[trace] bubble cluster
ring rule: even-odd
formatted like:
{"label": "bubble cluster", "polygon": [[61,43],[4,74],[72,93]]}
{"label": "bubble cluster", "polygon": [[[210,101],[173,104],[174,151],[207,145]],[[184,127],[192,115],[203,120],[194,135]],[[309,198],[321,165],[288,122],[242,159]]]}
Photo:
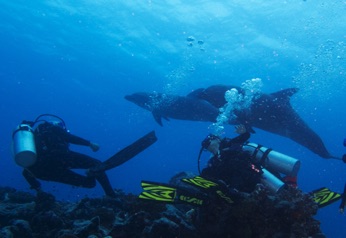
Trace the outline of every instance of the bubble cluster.
{"label": "bubble cluster", "polygon": [[225,97],[226,103],[223,107],[219,109],[220,112],[217,118],[215,123],[213,123],[211,127],[213,132],[213,134],[221,136],[224,132],[224,125],[236,119],[235,111],[246,109],[251,107],[252,101],[258,97],[261,91],[263,84],[261,78],[255,78],[250,80],[247,80],[241,84],[240,90],[233,88],[225,92]]}
{"label": "bubble cluster", "polygon": [[164,94],[157,93],[159,92],[154,91],[152,95],[151,94],[149,102],[146,105],[149,110],[152,111],[156,110],[162,107],[163,105],[168,104],[171,102],[171,101],[167,95],[168,94],[162,93]]}

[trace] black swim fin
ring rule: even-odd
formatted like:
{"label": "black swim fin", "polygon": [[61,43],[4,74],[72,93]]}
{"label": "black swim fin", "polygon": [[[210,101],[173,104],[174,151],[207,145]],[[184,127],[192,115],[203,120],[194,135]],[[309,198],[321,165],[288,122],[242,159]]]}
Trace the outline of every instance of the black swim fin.
{"label": "black swim fin", "polygon": [[334,192],[329,189],[325,187],[321,187],[323,188],[317,189],[311,192],[313,197],[313,200],[317,203],[319,208],[321,208],[331,204],[341,199],[342,195],[338,193]]}
{"label": "black swim fin", "polygon": [[160,202],[173,203],[186,203],[191,205],[200,206],[204,205],[209,203],[208,197],[202,193],[191,192],[186,189],[165,184],[161,183],[142,181],[141,185],[144,191],[139,195],[139,199],[151,200]]}
{"label": "black swim fin", "polygon": [[124,148],[120,151],[115,154],[107,160],[95,167],[90,169],[89,172],[90,174],[105,171],[116,167],[126,162],[138,154],[146,149],[158,140],[155,134],[155,131],[152,131],[147,134],[136,141],[130,145]]}

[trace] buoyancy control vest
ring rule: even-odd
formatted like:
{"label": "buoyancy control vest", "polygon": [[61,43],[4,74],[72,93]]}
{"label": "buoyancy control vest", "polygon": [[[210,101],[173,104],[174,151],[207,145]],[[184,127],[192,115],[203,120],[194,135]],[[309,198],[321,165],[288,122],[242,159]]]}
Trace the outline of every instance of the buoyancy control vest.
{"label": "buoyancy control vest", "polygon": [[65,135],[66,131],[64,129],[47,122],[41,124],[36,128],[35,133],[35,142],[38,155],[39,154],[51,153],[66,152],[69,150],[69,144],[66,140]]}

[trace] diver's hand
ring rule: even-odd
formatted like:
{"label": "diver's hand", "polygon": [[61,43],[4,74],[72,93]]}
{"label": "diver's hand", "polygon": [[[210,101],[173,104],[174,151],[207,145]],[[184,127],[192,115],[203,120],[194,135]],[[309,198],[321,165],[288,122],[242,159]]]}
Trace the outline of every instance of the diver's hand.
{"label": "diver's hand", "polygon": [[94,152],[98,151],[100,147],[99,146],[98,144],[91,142],[90,142],[89,146],[92,150]]}
{"label": "diver's hand", "polygon": [[245,125],[241,124],[240,125],[236,125],[235,128],[235,132],[239,134],[243,134],[246,133],[247,129],[246,129]]}

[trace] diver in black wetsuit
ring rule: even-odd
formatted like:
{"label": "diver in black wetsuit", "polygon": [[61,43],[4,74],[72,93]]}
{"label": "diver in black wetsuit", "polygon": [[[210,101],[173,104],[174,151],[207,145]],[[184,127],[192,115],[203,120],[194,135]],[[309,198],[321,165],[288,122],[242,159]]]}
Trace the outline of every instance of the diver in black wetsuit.
{"label": "diver in black wetsuit", "polygon": [[242,150],[243,144],[250,138],[250,134],[243,125],[236,126],[236,132],[241,135],[234,138],[225,138],[221,139],[220,137],[213,135],[209,135],[202,143],[202,148],[203,148],[211,152],[213,156],[208,163],[208,167],[202,170],[201,176],[207,178],[221,180],[225,182],[230,188],[233,188],[243,192],[252,192],[260,181],[261,175],[262,173],[261,168],[253,164],[248,153]]}
{"label": "diver in black wetsuit", "polygon": [[65,128],[64,124],[54,121],[50,122],[45,122],[39,125],[34,132],[35,136],[35,141],[37,153],[37,162],[33,165],[24,169],[23,175],[32,188],[38,191],[41,189],[41,184],[37,179],[52,181],[88,188],[92,188],[96,186],[96,179],[100,184],[108,197],[115,197],[115,193],[110,184],[108,177],[103,171],[89,176],[84,176],[74,172],[70,169],[89,169],[98,165],[102,162],[98,160],[83,154],[72,151],[68,148],[70,143],[80,145],[88,146],[95,152],[99,149],[98,145],[82,138],[71,134]]}

